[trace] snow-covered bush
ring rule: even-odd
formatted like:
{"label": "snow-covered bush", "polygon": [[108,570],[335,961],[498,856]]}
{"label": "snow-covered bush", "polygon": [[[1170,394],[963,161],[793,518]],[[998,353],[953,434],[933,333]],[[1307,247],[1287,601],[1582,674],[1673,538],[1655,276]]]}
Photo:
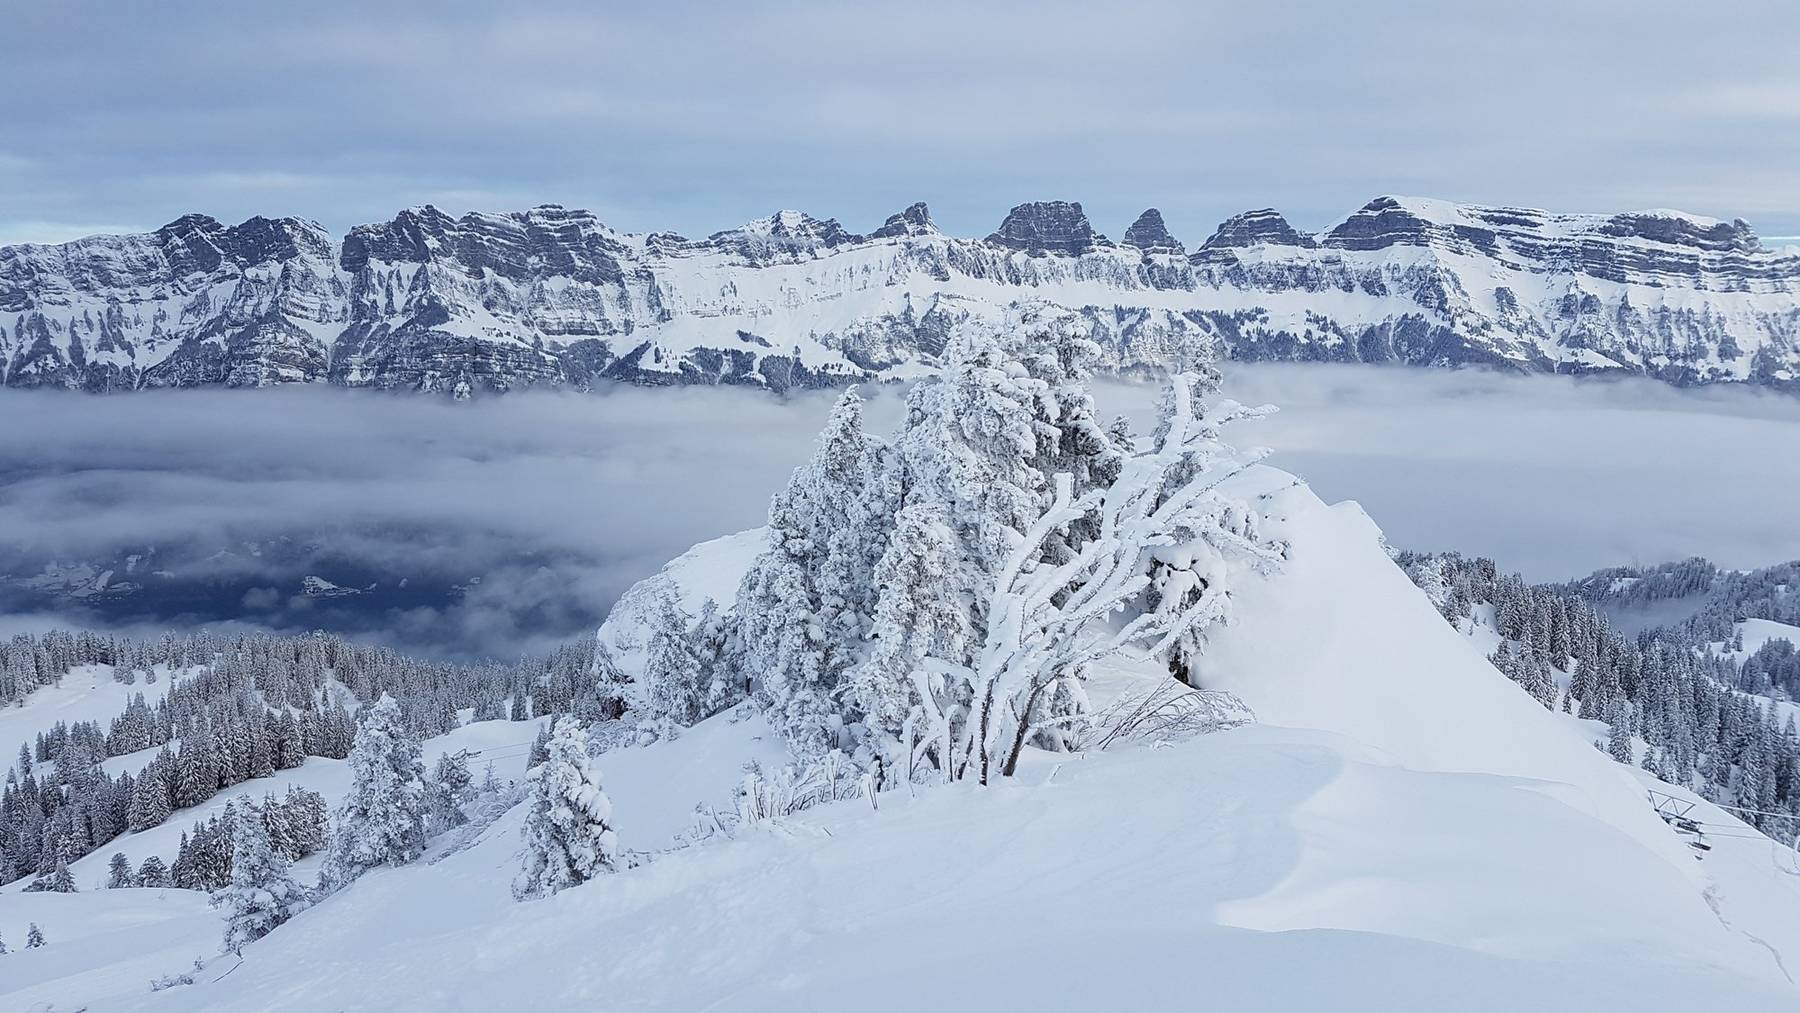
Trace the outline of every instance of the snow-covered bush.
{"label": "snow-covered bush", "polygon": [[150,980],[150,992],[160,992],[171,988],[191,985],[195,983],[195,979],[192,973],[183,972],[164,976]]}
{"label": "snow-covered bush", "polygon": [[741,827],[791,815],[820,804],[859,797],[864,790],[861,770],[850,764],[841,752],[834,750],[822,757],[800,763],[784,765],[770,774],[755,762],[749,766],[734,798],[737,825]]}
{"label": "snow-covered bush", "polygon": [[[922,739],[919,748],[932,755],[946,779],[1010,777],[1024,745],[1046,728],[1071,723],[1074,716],[1045,707],[1059,687],[1080,702],[1079,682],[1087,666],[1133,645],[1156,655],[1228,618],[1228,565],[1240,561],[1259,568],[1275,566],[1281,555],[1258,536],[1255,513],[1217,488],[1262,455],[1237,453],[1217,439],[1217,427],[1242,412],[1208,423],[1198,419],[1192,395],[1198,379],[1185,373],[1171,382],[1171,411],[1155,450],[1129,458],[1113,483],[1075,499],[1069,474],[1057,475],[1055,500],[1019,541],[997,577],[989,599],[987,639],[974,666],[934,658],[914,674]],[[1048,538],[1082,519],[1093,524],[1093,534],[1065,561],[1053,564],[1043,558]],[[1155,587],[1154,606],[1143,599]],[[1121,623],[1111,619],[1120,612],[1130,613]]]}
{"label": "snow-covered bush", "polygon": [[1072,745],[1079,750],[1103,750],[1113,746],[1134,743],[1176,742],[1199,735],[1225,730],[1254,721],[1254,712],[1233,694],[1215,690],[1198,690],[1174,681],[1158,683],[1144,690],[1128,693],[1091,715],[1082,724]]}
{"label": "snow-covered bush", "polygon": [[589,754],[587,737],[576,720],[566,716],[557,721],[548,746],[548,759],[530,771],[530,807],[522,833],[525,842],[523,867],[514,884],[514,893],[520,900],[558,892],[615,869],[619,858],[618,838],[613,829],[611,805],[603,789],[598,763]]}

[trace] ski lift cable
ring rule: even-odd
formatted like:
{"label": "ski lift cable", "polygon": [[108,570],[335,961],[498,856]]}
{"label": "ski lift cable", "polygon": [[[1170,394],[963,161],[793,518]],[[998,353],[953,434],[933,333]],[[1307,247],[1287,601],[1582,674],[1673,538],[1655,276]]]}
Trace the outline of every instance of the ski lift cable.
{"label": "ski lift cable", "polygon": [[[1704,803],[1724,810],[1791,819],[1800,818],[1800,814],[1775,812],[1748,808],[1715,802]],[[1691,808],[1702,803],[1651,789],[1647,792],[1653,799],[1660,798],[1668,802],[1685,805]]]}

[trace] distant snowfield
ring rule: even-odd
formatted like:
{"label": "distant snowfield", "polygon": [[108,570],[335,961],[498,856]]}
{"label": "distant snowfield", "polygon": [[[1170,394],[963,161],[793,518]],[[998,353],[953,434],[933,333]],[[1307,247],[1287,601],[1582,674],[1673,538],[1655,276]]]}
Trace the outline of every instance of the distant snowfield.
{"label": "distant snowfield", "polygon": [[[182,968],[214,947],[219,925],[185,899],[142,890],[0,897],[0,932],[29,917],[44,925],[53,945],[9,958],[0,1008],[181,1011],[595,1009],[1169,1009],[1407,1011],[1792,1010],[1800,998],[1800,866],[1765,838],[1722,836],[1703,863],[1650,810],[1639,775],[1591,748],[1585,728],[1549,712],[1493,669],[1385,557],[1377,528],[1356,505],[1327,506],[1280,471],[1260,467],[1236,482],[1292,548],[1281,574],[1247,582],[1207,658],[1206,680],[1240,695],[1261,723],[1172,746],[1075,756],[1033,753],[1018,779],[983,790],[960,784],[823,807],[732,840],[688,848],[542,901],[515,904],[506,887],[518,863],[518,809],[444,861],[375,872],[245,950],[244,964],[213,958],[194,985],[151,994],[149,951]],[[780,755],[760,719],[720,715],[669,743],[610,751],[601,761],[626,846],[654,851],[688,822],[694,803],[722,800],[748,760]],[[743,553],[723,538],[671,568],[672,580],[724,583]],[[520,728],[489,722],[446,738]]]}
{"label": "distant snowfield", "polygon": [[[624,590],[697,542],[761,524],[770,497],[809,453],[834,394],[802,391],[784,400],[745,390],[617,388],[600,395],[528,393],[457,405],[434,399],[302,387],[258,392],[174,391],[105,399],[14,392],[0,401],[0,574],[9,555],[46,552],[63,561],[159,547],[158,563],[189,577],[218,570],[256,593],[224,596],[213,615],[191,601],[124,600],[103,614],[62,599],[62,621],[141,631],[227,621],[291,631],[328,626],[422,653],[514,657],[589,631]],[[1800,459],[1800,399],[1742,390],[1681,391],[1644,381],[1599,382],[1404,368],[1228,364],[1227,389],[1242,399],[1281,405],[1275,418],[1240,428],[1235,440],[1274,448],[1273,462],[1308,479],[1327,500],[1357,499],[1400,547],[1481,552],[1535,579],[1567,579],[1601,566],[1704,554],[1727,566],[1756,566],[1800,556],[1791,504],[1800,501],[1800,473],[1780,463]],[[440,600],[382,607],[370,594],[328,598],[302,595],[300,573],[360,587],[435,574],[459,588]],[[277,581],[244,545],[281,534],[311,533],[329,557]],[[1145,431],[1157,391],[1152,384],[1099,383],[1102,412],[1131,414]],[[870,429],[887,433],[901,416],[900,387],[868,387]],[[0,619],[0,631],[59,622],[57,614]],[[343,574],[345,558],[360,564],[361,576]]]}
{"label": "distant snowfield", "polygon": [[1757,652],[1771,640],[1784,639],[1800,648],[1800,627],[1765,619],[1746,619],[1738,622],[1735,627],[1742,633],[1742,649],[1734,651],[1720,651],[1721,656],[1741,660]]}

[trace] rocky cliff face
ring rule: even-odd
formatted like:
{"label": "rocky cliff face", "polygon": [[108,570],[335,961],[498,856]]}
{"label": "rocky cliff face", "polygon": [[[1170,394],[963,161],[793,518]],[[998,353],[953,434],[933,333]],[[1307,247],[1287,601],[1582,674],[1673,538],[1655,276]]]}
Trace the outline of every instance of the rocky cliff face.
{"label": "rocky cliff face", "polygon": [[98,391],[196,385],[258,386],[305,381],[462,394],[542,385],[583,387],[608,380],[655,384],[750,384],[777,390],[931,371],[955,327],[1045,319],[1045,307],[1092,333],[1118,369],[1157,368],[1180,345],[1198,340],[1242,360],[1390,361],[1439,366],[1478,363],[1525,371],[1642,373],[1680,384],[1743,382],[1800,389],[1800,253],[1765,251],[1747,225],[1660,210],[1598,217],[1384,196],[1315,236],[1299,231],[1272,209],[1237,214],[1189,253],[1152,208],[1114,244],[1096,231],[1077,202],[1022,203],[983,241],[945,236],[917,203],[866,235],[793,210],[700,239],[615,233],[587,212],[548,205],[517,213],[449,215],[427,206],[334,238],[311,221],[257,218],[233,227],[193,214],[150,233],[0,249],[0,385]]}

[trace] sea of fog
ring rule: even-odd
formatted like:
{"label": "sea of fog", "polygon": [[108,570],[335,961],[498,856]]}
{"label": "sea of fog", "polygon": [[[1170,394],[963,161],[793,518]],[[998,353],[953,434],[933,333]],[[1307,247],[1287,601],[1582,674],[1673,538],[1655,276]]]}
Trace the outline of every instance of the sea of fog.
{"label": "sea of fog", "polygon": [[[139,632],[174,626],[331,629],[440,657],[513,657],[591,630],[620,591],[696,541],[759,524],[770,496],[808,452],[833,394],[772,397],[748,390],[619,388],[593,395],[530,393],[457,404],[429,398],[316,388],[157,392],[107,397],[0,391],[0,633],[54,623]],[[1234,428],[1234,441],[1273,448],[1272,462],[1305,477],[1327,500],[1358,499],[1396,546],[1484,553],[1536,580],[1575,576],[1601,566],[1704,554],[1727,566],[1751,566],[1800,556],[1800,400],[1741,390],[1678,391],[1658,384],[1341,366],[1232,366],[1227,391],[1242,401],[1278,403],[1275,417]],[[1149,384],[1103,383],[1097,391],[1104,415],[1128,414],[1146,429],[1156,392]],[[899,389],[868,388],[872,429],[888,432],[902,415]]]}

